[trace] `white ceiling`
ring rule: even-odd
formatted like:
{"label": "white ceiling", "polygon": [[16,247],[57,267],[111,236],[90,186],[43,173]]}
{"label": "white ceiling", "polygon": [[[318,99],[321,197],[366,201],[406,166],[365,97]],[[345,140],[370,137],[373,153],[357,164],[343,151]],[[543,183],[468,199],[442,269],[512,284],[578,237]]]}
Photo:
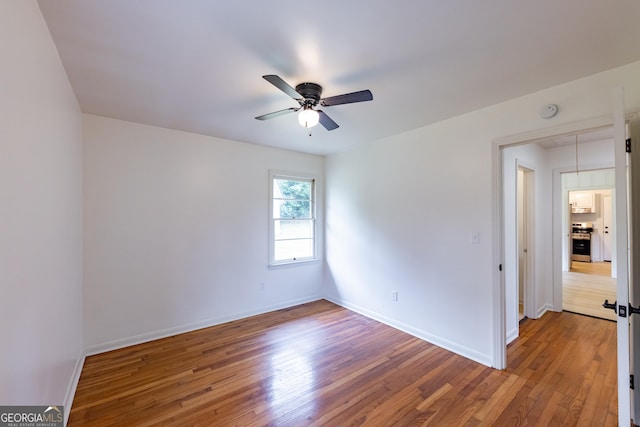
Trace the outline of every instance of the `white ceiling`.
{"label": "white ceiling", "polygon": [[[640,60],[640,0],[539,0],[533,1],[493,0],[401,1],[375,0],[273,1],[171,0],[42,0],[38,1],[83,112],[235,140],[318,154],[329,154],[628,63]],[[342,127],[330,132],[318,125],[310,138],[293,113],[262,122],[253,117],[297,105],[293,100],[260,77],[265,74],[278,74],[292,86],[308,80],[324,86],[323,97],[366,89],[373,91],[374,101],[322,108]]]}

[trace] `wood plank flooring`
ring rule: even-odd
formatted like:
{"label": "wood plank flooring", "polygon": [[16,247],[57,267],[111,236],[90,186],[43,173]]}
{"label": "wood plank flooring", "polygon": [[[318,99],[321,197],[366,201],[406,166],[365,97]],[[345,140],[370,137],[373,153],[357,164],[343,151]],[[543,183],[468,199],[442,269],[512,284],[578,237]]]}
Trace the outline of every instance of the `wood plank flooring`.
{"label": "wood plank flooring", "polygon": [[611,278],[611,269],[612,265],[611,262],[586,262],[572,261],[571,263],[570,272],[578,273]]}
{"label": "wood plank flooring", "polygon": [[604,300],[607,299],[611,302],[616,301],[616,279],[610,278],[611,270],[611,264],[602,262],[587,263],[573,261],[569,272],[563,272],[563,309],[569,311],[616,321],[616,312],[602,307]]}
{"label": "wood plank flooring", "polygon": [[86,359],[70,416],[69,426],[148,426],[152,425],[251,426],[340,426],[583,425],[615,426],[617,421],[615,323],[570,313],[547,313],[540,319],[522,321],[521,334],[508,348],[508,370],[500,371],[486,367],[326,301],[307,304],[93,356]]}

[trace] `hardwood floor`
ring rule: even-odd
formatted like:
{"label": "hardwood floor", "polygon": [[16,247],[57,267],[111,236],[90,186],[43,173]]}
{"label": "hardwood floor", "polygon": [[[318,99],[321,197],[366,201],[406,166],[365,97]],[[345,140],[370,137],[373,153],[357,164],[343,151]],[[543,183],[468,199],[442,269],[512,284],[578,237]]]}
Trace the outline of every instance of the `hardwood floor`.
{"label": "hardwood floor", "polygon": [[569,313],[547,313],[540,319],[522,321],[520,335],[508,348],[508,369],[500,371],[486,367],[326,301],[307,304],[89,357],[86,360],[70,415],[69,426],[155,425],[250,426],[282,425],[287,426],[542,425],[617,425],[615,323]]}
{"label": "hardwood floor", "polygon": [[611,278],[611,262],[584,262],[572,261],[571,263],[570,272],[578,273]]}
{"label": "hardwood floor", "polygon": [[611,302],[616,301],[616,279],[611,278],[611,263],[597,262],[589,263],[573,261],[569,272],[563,272],[563,309],[569,311],[616,321],[616,312],[602,307],[602,303],[607,299]]}

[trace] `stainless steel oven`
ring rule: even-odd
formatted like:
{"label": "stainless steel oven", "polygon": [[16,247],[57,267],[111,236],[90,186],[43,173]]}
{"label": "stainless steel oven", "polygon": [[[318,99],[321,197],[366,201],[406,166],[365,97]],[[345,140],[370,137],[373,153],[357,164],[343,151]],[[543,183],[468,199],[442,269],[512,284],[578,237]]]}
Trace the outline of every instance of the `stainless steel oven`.
{"label": "stainless steel oven", "polygon": [[572,230],[571,238],[572,246],[572,260],[574,261],[591,262],[591,234],[593,230],[593,223],[572,223]]}

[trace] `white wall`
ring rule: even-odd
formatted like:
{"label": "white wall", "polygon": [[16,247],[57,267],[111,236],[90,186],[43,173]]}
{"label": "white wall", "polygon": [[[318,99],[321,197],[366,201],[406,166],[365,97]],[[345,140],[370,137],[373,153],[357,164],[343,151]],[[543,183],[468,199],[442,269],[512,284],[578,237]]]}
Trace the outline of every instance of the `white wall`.
{"label": "white wall", "polygon": [[[498,363],[494,357],[493,336],[493,291],[494,279],[499,273],[492,257],[494,244],[492,188],[493,170],[492,147],[497,138],[609,115],[612,110],[611,94],[614,87],[624,86],[627,111],[640,111],[640,61],[628,65],[375,142],[351,152],[330,156],[327,160],[327,205],[326,228],[327,274],[326,296],[332,300],[365,313],[486,364]],[[560,114],[549,120],[540,119],[539,108],[551,102],[560,105]],[[480,244],[471,244],[472,232],[480,232]],[[391,290],[399,290],[399,301],[391,301]],[[547,288],[541,297],[549,298]]]}
{"label": "white wall", "polygon": [[310,173],[318,175],[318,228],[322,231],[324,158],[94,116],[85,114],[85,185],[84,190],[85,224],[85,295],[84,302],[85,338],[89,353],[100,351],[320,298],[323,279],[322,262],[268,269],[268,235],[269,169]]}
{"label": "white wall", "polygon": [[0,1],[0,349],[0,405],[65,405],[68,412],[82,357],[82,116],[39,8],[35,1]]}

